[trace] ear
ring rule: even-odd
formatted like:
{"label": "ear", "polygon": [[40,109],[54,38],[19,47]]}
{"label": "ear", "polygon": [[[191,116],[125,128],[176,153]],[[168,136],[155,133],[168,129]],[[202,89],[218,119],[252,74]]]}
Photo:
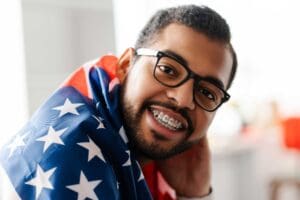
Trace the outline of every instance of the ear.
{"label": "ear", "polygon": [[117,67],[116,75],[119,79],[121,83],[123,82],[132,64],[133,56],[134,58],[135,50],[132,48],[127,48],[123,54],[122,54],[118,60]]}

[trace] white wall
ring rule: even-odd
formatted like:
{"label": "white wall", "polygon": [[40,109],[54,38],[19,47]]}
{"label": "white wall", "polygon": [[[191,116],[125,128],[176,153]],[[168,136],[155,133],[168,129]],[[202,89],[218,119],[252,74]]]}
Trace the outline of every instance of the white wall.
{"label": "white wall", "polygon": [[21,13],[21,6],[19,0],[12,0],[8,1],[0,1],[0,73],[0,90],[1,94],[0,103],[0,146],[13,134],[19,130],[27,118],[27,101],[25,77],[25,68],[24,61],[23,42]]}
{"label": "white wall", "polygon": [[88,61],[104,54],[114,52],[115,48],[113,19],[111,2],[108,0],[99,1],[95,0],[79,1],[61,0],[62,1],[50,0],[23,0],[23,14],[25,41],[26,58],[29,106],[30,113],[34,112],[39,105],[48,97],[75,68]]}

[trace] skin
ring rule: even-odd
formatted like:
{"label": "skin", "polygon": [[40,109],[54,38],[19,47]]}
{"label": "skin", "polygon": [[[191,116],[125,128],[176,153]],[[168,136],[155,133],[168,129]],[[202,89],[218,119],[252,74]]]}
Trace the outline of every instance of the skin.
{"label": "skin", "polygon": [[[150,160],[157,158],[144,153],[145,148],[152,146],[151,153],[159,155],[164,153],[170,158],[158,160],[157,162],[162,174],[168,183],[176,190],[177,194],[189,197],[202,196],[209,192],[211,174],[210,165],[210,154],[209,147],[206,136],[207,130],[213,119],[216,112],[208,112],[199,107],[193,100],[193,78],[176,88],[170,88],[162,85],[153,78],[152,72],[156,59],[151,57],[142,56],[137,61],[133,63],[134,49],[127,49],[124,54],[120,57],[118,65],[117,75],[124,86],[123,99],[123,106],[131,105],[132,114],[141,112],[134,126],[137,128],[136,132],[129,133],[138,137],[135,148],[139,156],[139,160],[142,165],[146,163]],[[212,40],[203,34],[183,25],[173,23],[169,25],[161,32],[156,36],[154,41],[147,48],[159,50],[171,50],[186,60],[190,69],[197,74],[201,76],[210,76],[222,82],[225,88],[227,87],[232,64],[232,58],[227,45],[218,41]],[[175,132],[171,134],[156,122],[153,119],[150,111],[142,108],[145,102],[155,102],[154,104],[150,104],[152,108],[162,111],[170,116],[187,124],[187,118],[190,120],[193,131],[189,134],[187,130]],[[189,149],[182,153],[170,156],[166,153],[183,144],[187,145]],[[179,111],[180,109],[185,111],[188,117],[182,116]]]}

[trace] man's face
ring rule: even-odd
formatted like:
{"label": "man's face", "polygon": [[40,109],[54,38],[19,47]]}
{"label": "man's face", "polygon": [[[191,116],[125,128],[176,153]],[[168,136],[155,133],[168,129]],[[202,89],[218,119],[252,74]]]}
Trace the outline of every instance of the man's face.
{"label": "man's face", "polygon": [[[126,71],[125,75],[121,78],[123,86],[123,90],[121,95],[122,105],[122,112],[127,135],[129,136],[131,144],[139,154],[151,159],[160,159],[169,157],[185,150],[200,140],[205,135],[210,124],[216,112],[208,112],[204,110],[196,104],[193,98],[193,79],[188,80],[183,84],[177,87],[173,88],[165,86],[158,82],[153,76],[153,72],[157,57],[140,56],[134,64],[130,63],[132,59],[132,53],[126,52],[120,60],[119,67]],[[225,87],[227,86],[232,64],[232,58],[228,47],[220,42],[209,39],[205,35],[185,26],[177,24],[170,24],[155,38],[155,42],[147,48],[163,51],[170,51],[180,56],[186,61],[189,68],[195,73],[203,77],[212,77],[223,83]]]}

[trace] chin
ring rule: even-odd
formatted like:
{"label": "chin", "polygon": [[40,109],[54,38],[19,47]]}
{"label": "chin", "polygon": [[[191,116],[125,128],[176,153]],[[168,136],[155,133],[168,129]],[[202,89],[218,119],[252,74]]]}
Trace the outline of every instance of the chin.
{"label": "chin", "polygon": [[141,137],[141,135],[137,134],[133,135],[131,134],[129,135],[130,139],[130,145],[132,149],[136,154],[145,159],[156,160],[160,160],[169,158],[182,152],[188,149],[192,146],[192,142],[182,141],[179,144],[169,145],[166,144],[166,141],[161,141],[158,137],[157,139],[155,133],[153,133],[153,137],[151,142]]}

